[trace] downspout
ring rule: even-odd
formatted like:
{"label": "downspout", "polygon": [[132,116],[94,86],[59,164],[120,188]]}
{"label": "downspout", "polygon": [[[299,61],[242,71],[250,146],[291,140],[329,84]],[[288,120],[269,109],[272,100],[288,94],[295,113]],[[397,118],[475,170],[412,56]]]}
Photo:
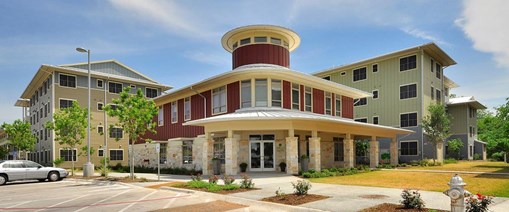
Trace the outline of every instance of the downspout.
{"label": "downspout", "polygon": [[[422,48],[420,46],[419,49],[421,49],[421,62],[420,60],[421,68],[421,78],[420,82],[421,86],[421,114],[421,126],[422,124],[422,119],[424,115],[423,111],[424,111],[424,71],[424,52]],[[425,159],[424,158],[424,132],[421,132],[421,160]]]}
{"label": "downspout", "polygon": [[190,90],[194,91],[197,95],[198,95],[204,99],[204,118],[208,117],[207,116],[207,111],[206,104],[207,106],[207,101],[206,97],[202,95],[202,94],[193,89],[192,85],[190,88]]}

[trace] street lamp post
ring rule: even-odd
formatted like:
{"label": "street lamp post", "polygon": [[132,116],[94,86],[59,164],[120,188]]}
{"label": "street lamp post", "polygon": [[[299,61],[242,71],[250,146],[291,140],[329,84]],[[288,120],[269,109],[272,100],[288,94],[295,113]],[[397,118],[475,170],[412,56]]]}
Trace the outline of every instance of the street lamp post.
{"label": "street lamp post", "polygon": [[90,50],[87,50],[79,47],[75,49],[79,52],[88,54],[88,111],[87,138],[87,161],[88,162],[83,165],[83,176],[85,177],[89,177],[94,175],[94,164],[91,163],[91,157],[90,153],[91,143],[91,122],[90,124],[91,118],[91,71],[90,54]]}

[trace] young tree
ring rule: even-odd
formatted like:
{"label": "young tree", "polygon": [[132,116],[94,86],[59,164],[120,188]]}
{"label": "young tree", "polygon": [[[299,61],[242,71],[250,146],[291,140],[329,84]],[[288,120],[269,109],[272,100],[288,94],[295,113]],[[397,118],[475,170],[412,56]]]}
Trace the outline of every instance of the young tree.
{"label": "young tree", "polygon": [[86,136],[87,122],[87,115],[88,113],[86,108],[81,108],[76,101],[73,101],[72,106],[67,108],[62,109],[54,113],[54,121],[47,122],[45,126],[47,128],[55,131],[55,140],[59,142],[60,145],[67,145],[67,150],[71,149],[72,172],[72,176],[74,176],[75,162],[74,158],[76,157],[73,150],[81,145]]}
{"label": "young tree", "polygon": [[[8,136],[9,141],[10,139],[10,144],[14,149],[14,151],[29,151],[34,149],[36,138],[30,129],[30,123],[22,121],[18,119],[13,122],[13,124],[9,124],[5,123],[1,126],[2,128]],[[16,159],[16,155],[14,155],[14,159]]]}
{"label": "young tree", "polygon": [[153,100],[145,98],[140,88],[138,89],[135,94],[130,94],[131,87],[126,87],[120,94],[120,98],[112,100],[116,107],[111,107],[111,105],[106,106],[105,109],[109,116],[116,117],[118,118],[118,126],[122,127],[123,131],[128,133],[129,137],[129,142],[131,151],[129,152],[130,162],[130,175],[131,179],[134,179],[134,143],[143,135],[148,131],[156,133],[155,129],[156,123],[153,119],[158,114],[158,109]]}
{"label": "young tree", "polygon": [[461,147],[462,149],[464,145],[462,141],[461,140],[456,138],[448,141],[448,149],[451,154],[452,155],[456,156],[457,160],[458,158],[459,160],[460,154]]}
{"label": "young tree", "polygon": [[428,139],[434,146],[436,150],[436,154],[433,159],[434,163],[438,160],[441,164],[443,161],[443,149],[444,141],[452,135],[449,133],[451,116],[445,111],[445,106],[441,104],[431,104],[428,108],[429,115],[425,116],[422,121],[422,127]]}

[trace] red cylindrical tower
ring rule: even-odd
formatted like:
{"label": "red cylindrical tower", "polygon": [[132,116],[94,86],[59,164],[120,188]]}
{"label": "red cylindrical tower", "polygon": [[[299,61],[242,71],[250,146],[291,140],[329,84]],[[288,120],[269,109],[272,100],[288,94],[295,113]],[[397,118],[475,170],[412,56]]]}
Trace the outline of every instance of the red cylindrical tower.
{"label": "red cylindrical tower", "polygon": [[278,26],[266,25],[251,25],[233,29],[225,34],[222,39],[222,46],[228,51],[232,53],[232,69],[244,65],[260,63],[271,64],[283,66],[289,68],[290,64],[290,52],[297,48],[300,43],[300,37],[292,30]]}

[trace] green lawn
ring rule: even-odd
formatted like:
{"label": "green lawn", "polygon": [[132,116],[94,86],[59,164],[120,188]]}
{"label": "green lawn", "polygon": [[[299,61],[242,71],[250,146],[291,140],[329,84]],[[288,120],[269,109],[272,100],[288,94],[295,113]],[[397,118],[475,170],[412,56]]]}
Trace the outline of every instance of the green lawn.
{"label": "green lawn", "polygon": [[[447,184],[453,175],[452,173],[409,172],[395,171],[388,170],[386,171],[376,171],[352,175],[322,178],[315,178],[309,179],[311,182],[348,185],[354,185],[380,187],[395,188],[410,188],[422,190],[443,192],[449,188]],[[486,195],[491,195],[501,197],[509,197],[509,175],[468,174],[459,174],[467,184],[466,189],[474,194],[479,193]],[[442,166],[426,167],[412,167],[407,169],[436,170],[467,171],[488,172],[509,173],[509,164],[501,162],[482,162],[476,161],[474,162],[462,161],[456,164],[447,164]]]}
{"label": "green lawn", "polygon": [[440,166],[434,166],[424,167],[416,166],[408,169],[431,170],[440,170],[459,171],[463,171],[486,172],[509,173],[509,163],[501,162],[476,161],[460,161],[455,164],[447,164]]}

